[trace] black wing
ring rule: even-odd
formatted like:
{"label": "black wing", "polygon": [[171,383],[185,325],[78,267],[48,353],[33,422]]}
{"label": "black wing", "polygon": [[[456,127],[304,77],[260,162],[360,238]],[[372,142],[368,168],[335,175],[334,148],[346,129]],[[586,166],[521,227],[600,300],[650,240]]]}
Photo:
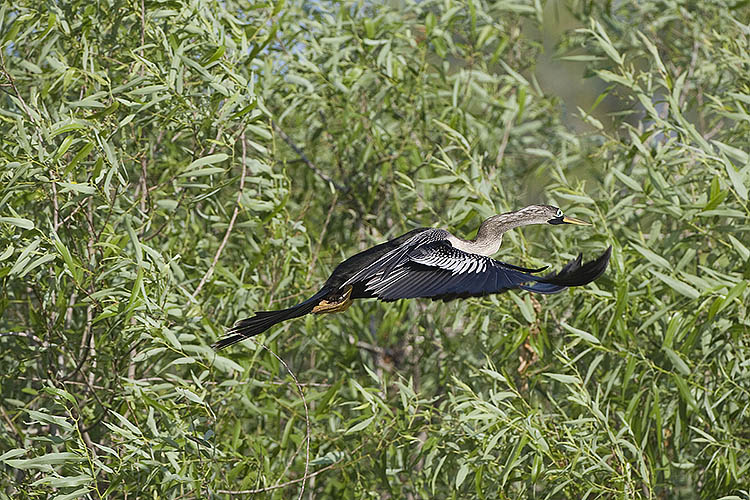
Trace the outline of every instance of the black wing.
{"label": "black wing", "polygon": [[398,267],[409,261],[409,255],[421,246],[432,242],[443,241],[450,233],[442,229],[428,229],[420,232],[414,231],[406,234],[416,233],[414,235],[402,241],[398,246],[379,256],[359,271],[351,275],[341,286],[364,282],[376,276],[387,276]]}
{"label": "black wing", "polygon": [[448,300],[460,297],[483,296],[518,288],[545,294],[557,293],[568,287],[584,285],[599,277],[607,267],[611,247],[595,260],[582,265],[580,256],[566,265],[559,273],[542,276],[532,274],[544,269],[530,269],[514,266],[480,255],[468,253],[455,248],[444,240],[421,245],[407,254],[405,262],[387,274],[377,274],[369,278],[365,285],[367,294],[385,301],[419,297]]}

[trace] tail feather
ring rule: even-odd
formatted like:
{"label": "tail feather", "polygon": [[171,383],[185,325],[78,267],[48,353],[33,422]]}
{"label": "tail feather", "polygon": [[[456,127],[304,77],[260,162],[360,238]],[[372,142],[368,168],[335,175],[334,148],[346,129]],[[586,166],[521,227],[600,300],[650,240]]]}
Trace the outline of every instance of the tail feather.
{"label": "tail feather", "polygon": [[257,311],[254,316],[238,321],[232,328],[227,331],[227,335],[216,342],[212,346],[215,350],[219,350],[264,332],[277,323],[309,314],[313,309],[327,294],[329,290],[323,289],[307,300],[290,308],[274,311]]}
{"label": "tail feather", "polygon": [[585,285],[595,280],[603,274],[607,267],[611,254],[612,247],[611,246],[600,256],[594,260],[582,264],[582,254],[567,264],[557,273],[553,273],[540,278],[538,282],[531,285],[522,286],[522,288],[527,290],[545,294],[550,294],[557,293],[568,287]]}

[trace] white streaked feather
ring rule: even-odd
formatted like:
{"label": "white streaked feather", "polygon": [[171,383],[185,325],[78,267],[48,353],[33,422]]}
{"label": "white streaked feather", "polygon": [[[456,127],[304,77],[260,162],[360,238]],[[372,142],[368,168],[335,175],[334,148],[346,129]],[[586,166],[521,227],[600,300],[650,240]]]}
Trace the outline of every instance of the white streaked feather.
{"label": "white streaked feather", "polygon": [[453,270],[453,274],[463,274],[469,266],[471,262],[467,260],[460,260],[454,259],[452,264]]}
{"label": "white streaked feather", "polygon": [[449,232],[443,229],[431,229],[418,233],[402,243],[399,247],[395,248],[369,264],[364,268],[353,274],[343,285],[353,284],[361,280],[367,280],[378,273],[382,274],[382,269],[386,264],[391,268],[396,268],[408,260],[408,253],[422,245],[437,241],[443,240],[450,236]]}
{"label": "white streaked feather", "polygon": [[[391,273],[386,279],[382,280],[375,277],[368,281],[366,288],[369,291],[382,291],[386,287],[395,282],[407,274],[406,270],[400,269]],[[382,277],[382,274],[379,276]]]}
{"label": "white streaked feather", "polygon": [[480,273],[485,271],[487,267],[484,257],[472,255],[468,255],[462,252],[461,254],[454,254],[441,249],[431,254],[411,257],[413,262],[428,266],[441,268],[451,272],[454,275],[467,273]]}

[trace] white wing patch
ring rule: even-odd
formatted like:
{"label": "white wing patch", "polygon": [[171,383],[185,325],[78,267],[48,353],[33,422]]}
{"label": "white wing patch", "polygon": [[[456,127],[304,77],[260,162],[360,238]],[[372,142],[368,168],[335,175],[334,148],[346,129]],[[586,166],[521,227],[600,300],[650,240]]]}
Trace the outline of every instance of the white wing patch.
{"label": "white wing patch", "polygon": [[432,267],[436,267],[450,271],[454,275],[460,274],[481,273],[487,269],[487,258],[459,251],[458,252],[443,248],[439,248],[434,251],[422,255],[410,256],[410,261],[420,264]]}
{"label": "white wing patch", "polygon": [[[487,272],[493,265],[490,258],[475,254],[468,253],[455,248],[447,242],[443,244],[429,244],[412,249],[404,256],[403,261],[399,263],[389,272],[382,269],[365,278],[365,289],[369,292],[382,298],[395,294],[404,297],[419,297],[423,291],[426,293],[448,287],[454,276],[467,276],[473,274],[479,276]],[[426,272],[408,264],[415,264],[433,268],[434,272]],[[451,274],[440,274],[440,270]]]}

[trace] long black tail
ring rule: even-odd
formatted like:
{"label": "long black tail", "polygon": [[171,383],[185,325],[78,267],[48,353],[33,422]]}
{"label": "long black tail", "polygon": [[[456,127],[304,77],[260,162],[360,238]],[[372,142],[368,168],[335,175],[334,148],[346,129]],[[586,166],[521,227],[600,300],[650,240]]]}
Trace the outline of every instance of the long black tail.
{"label": "long black tail", "polygon": [[265,331],[277,323],[309,314],[313,309],[330,291],[324,288],[309,299],[301,303],[286,309],[274,311],[259,311],[252,317],[238,321],[232,328],[227,331],[227,335],[212,345],[214,349],[218,350],[259,334]]}
{"label": "long black tail", "polygon": [[585,285],[595,280],[605,272],[611,255],[611,246],[595,260],[584,263],[582,263],[582,254],[567,264],[557,273],[553,273],[543,277],[538,282],[531,285],[522,286],[522,288],[531,291],[548,294],[557,293],[568,287]]}

